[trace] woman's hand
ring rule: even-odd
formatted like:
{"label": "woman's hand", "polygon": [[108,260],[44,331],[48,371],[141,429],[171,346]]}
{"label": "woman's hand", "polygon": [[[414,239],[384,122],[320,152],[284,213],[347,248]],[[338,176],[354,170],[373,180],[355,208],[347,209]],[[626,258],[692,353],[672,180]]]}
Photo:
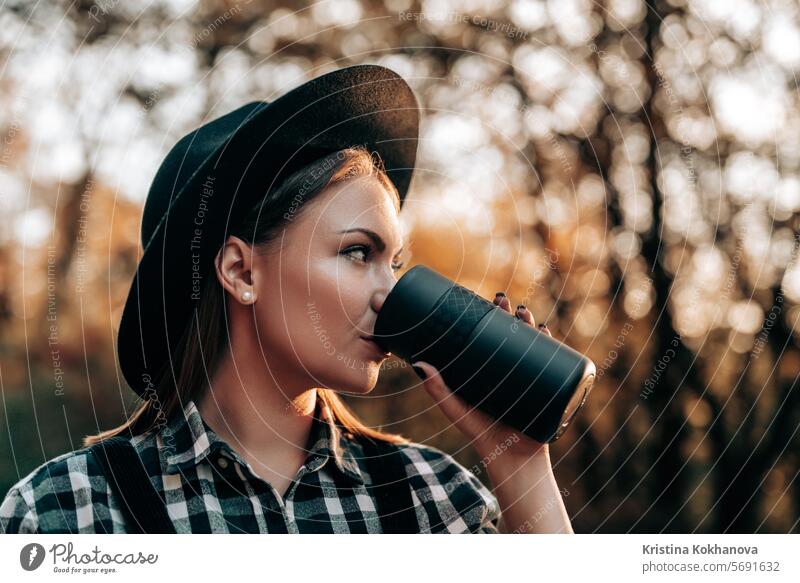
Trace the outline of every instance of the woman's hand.
{"label": "woman's hand", "polygon": [[[478,409],[473,407],[453,392],[446,384],[435,367],[425,361],[416,361],[413,366],[422,369],[425,377],[424,386],[446,416],[469,440],[478,453],[483,457],[496,449],[498,445],[503,444],[504,456],[507,452],[513,457],[528,458],[538,453],[546,453],[547,445],[534,440],[512,427],[500,422]],[[515,314],[525,325],[536,326],[532,314],[524,305],[518,305]],[[511,313],[511,303],[503,292],[498,292],[494,300],[495,304]],[[552,336],[547,326],[543,324],[538,327],[545,333]]]}
{"label": "woman's hand", "polygon": [[[512,427],[502,423],[469,404],[451,391],[439,374],[438,370],[428,363],[419,361],[412,364],[425,375],[424,386],[446,416],[455,425],[469,438],[482,460],[489,460],[485,466],[501,509],[502,515],[498,530],[504,533],[573,533],[572,526],[562,498],[570,493],[565,488],[563,492],[558,488],[550,462],[548,445],[538,442]],[[529,310],[520,305],[514,314],[525,324],[535,326],[534,320]],[[511,313],[510,302],[502,292],[495,297],[494,303]],[[539,326],[544,333],[551,335],[545,326]],[[501,453],[497,456],[498,445]]]}

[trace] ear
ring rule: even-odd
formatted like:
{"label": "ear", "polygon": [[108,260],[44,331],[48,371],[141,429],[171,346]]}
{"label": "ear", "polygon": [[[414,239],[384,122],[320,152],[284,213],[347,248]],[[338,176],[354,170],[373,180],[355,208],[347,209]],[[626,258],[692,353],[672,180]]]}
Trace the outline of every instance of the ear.
{"label": "ear", "polygon": [[233,300],[244,305],[255,303],[256,299],[252,276],[253,250],[251,246],[235,236],[229,236],[225,243],[218,253],[215,259],[215,269],[217,278],[222,286],[231,296]]}

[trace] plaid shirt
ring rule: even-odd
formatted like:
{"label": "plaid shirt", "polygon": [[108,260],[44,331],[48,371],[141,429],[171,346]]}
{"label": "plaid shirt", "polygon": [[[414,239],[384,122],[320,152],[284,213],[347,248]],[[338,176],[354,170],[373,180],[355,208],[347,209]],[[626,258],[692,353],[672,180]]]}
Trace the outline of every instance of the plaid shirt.
{"label": "plaid shirt", "polygon": [[[152,430],[131,438],[153,485],[167,502],[167,510],[178,533],[382,533],[374,499],[365,486],[373,483],[363,458],[361,445],[334,422],[327,406],[318,398],[310,442],[313,446],[284,496],[254,472],[251,466],[204,422],[193,400],[186,404],[183,415],[177,415],[159,431]],[[0,507],[0,533],[123,533],[128,531],[116,492],[111,489],[97,461],[85,448],[60,455],[39,466],[11,487]],[[424,444],[400,444],[420,533],[496,533],[501,511],[497,500],[475,475],[443,451]]]}

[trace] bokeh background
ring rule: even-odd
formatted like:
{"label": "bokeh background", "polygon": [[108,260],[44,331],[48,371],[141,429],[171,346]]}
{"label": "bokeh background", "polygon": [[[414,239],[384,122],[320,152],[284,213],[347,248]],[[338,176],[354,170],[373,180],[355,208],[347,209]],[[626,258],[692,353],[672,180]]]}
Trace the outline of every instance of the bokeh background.
{"label": "bokeh background", "polygon": [[[82,436],[118,425],[136,402],[117,369],[114,342],[122,306],[138,259],[141,208],[155,169],[176,140],[206,120],[254,99],[272,99],[312,77],[349,64],[376,63],[395,69],[411,84],[425,108],[418,174],[402,217],[412,242],[410,266],[423,262],[488,298],[504,289],[514,305],[524,303],[561,339],[597,362],[600,379],[574,425],[551,449],[555,472],[576,532],[798,532],[798,481],[800,265],[798,259],[800,132],[800,18],[792,0],[603,1],[577,0],[345,0],[309,2],[167,0],[135,2],[88,0],[39,2],[4,0],[0,13],[0,491],[52,456],[79,448]],[[448,451],[486,482],[478,457],[432,402],[407,365],[390,359],[373,394],[348,400],[366,421]]]}

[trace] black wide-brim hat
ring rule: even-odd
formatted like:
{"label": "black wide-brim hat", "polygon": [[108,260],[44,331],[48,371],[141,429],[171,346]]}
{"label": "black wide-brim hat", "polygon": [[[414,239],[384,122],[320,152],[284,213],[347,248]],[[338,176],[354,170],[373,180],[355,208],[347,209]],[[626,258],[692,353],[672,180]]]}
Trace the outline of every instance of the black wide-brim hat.
{"label": "black wide-brim hat", "polygon": [[254,101],[211,121],[181,138],[167,155],[155,175],[145,203],[141,229],[143,252],[131,285],[121,318],[117,341],[119,365],[128,384],[139,396],[150,397],[161,374],[177,375],[180,363],[174,362],[174,350],[194,312],[202,283],[213,275],[213,259],[227,238],[228,230],[239,224],[249,211],[293,172],[326,154],[359,144],[379,153],[387,173],[399,192],[401,203],[405,200],[415,165],[419,130],[419,106],[413,91],[395,71],[376,65],[358,65],[343,68],[310,80],[273,101]]}

